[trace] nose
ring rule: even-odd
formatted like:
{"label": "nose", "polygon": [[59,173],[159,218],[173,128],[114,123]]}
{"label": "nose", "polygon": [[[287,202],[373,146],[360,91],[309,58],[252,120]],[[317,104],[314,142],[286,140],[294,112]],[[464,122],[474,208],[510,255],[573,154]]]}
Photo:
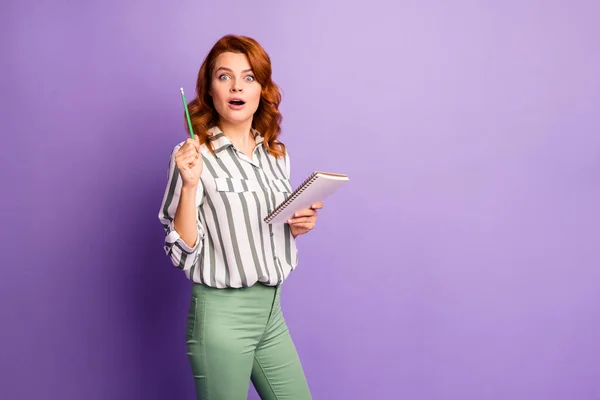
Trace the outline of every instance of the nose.
{"label": "nose", "polygon": [[237,82],[237,80],[233,80],[233,82],[231,86],[231,92],[240,92],[242,91],[241,84],[240,86]]}

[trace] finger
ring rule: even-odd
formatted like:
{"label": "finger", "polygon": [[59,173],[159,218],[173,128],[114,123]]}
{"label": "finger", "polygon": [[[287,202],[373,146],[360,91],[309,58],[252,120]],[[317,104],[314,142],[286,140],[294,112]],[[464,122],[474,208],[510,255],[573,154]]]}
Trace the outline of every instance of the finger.
{"label": "finger", "polygon": [[200,146],[200,144],[196,136],[195,139],[187,138],[180,150],[180,151],[184,152],[190,150],[190,149],[199,152]]}
{"label": "finger", "polygon": [[322,209],[324,206],[323,202],[318,202],[313,204],[312,204],[310,208],[311,209],[315,210],[320,209]]}
{"label": "finger", "polygon": [[198,157],[199,155],[199,151],[194,147],[189,147],[189,146],[187,147],[181,151],[179,155],[184,156],[193,155],[194,157]]}
{"label": "finger", "polygon": [[294,217],[313,216],[315,216],[317,212],[315,210],[311,210],[310,208],[308,209],[306,209],[298,211],[294,213]]}
{"label": "finger", "polygon": [[175,159],[176,158],[188,155],[191,153],[196,152],[193,147],[191,147],[186,145],[182,147],[181,147],[175,155]]}
{"label": "finger", "polygon": [[185,152],[176,156],[175,161],[178,162],[184,161],[190,159],[196,159],[198,158],[196,153],[192,151],[190,152]]}
{"label": "finger", "polygon": [[192,148],[190,149],[184,153],[185,156],[189,156],[191,157],[198,158],[199,156],[199,152],[195,149]]}
{"label": "finger", "polygon": [[195,136],[191,143],[196,151],[200,152],[200,146],[199,137],[197,136]]}
{"label": "finger", "polygon": [[313,229],[315,225],[314,225],[310,223],[302,223],[300,224],[294,224],[294,229],[298,230],[309,231]]}
{"label": "finger", "polygon": [[306,223],[313,223],[313,225],[316,221],[317,220],[313,217],[301,217],[297,218],[293,218],[288,220],[288,223],[291,225],[300,225]]}
{"label": "finger", "polygon": [[192,155],[187,155],[189,156],[184,156],[178,161],[178,165],[186,167],[193,167],[196,163],[198,160],[198,158]]}
{"label": "finger", "polygon": [[187,151],[190,150],[198,151],[200,146],[199,145],[195,140],[190,139],[189,138],[183,146],[182,146],[181,150]]}

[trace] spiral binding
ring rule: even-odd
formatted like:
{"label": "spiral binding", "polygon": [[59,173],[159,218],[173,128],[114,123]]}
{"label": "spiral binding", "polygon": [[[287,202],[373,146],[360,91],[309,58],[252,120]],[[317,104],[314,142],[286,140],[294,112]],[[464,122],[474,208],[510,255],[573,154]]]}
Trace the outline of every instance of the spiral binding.
{"label": "spiral binding", "polygon": [[308,187],[315,181],[318,176],[318,172],[314,172],[293,192],[277,207],[265,218],[265,222],[269,222],[277,216],[284,209],[297,197]]}

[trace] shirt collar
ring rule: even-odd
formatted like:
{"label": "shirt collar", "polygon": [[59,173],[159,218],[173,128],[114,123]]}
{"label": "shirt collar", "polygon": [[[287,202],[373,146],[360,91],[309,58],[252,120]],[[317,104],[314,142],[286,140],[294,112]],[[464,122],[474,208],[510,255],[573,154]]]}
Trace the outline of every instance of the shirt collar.
{"label": "shirt collar", "polygon": [[[208,130],[208,140],[212,142],[212,145],[214,149],[216,156],[220,158],[219,153],[224,150],[233,145],[233,144],[224,134],[218,126],[214,126]],[[252,128],[251,131],[254,135],[256,147],[263,144],[264,138],[256,129]]]}
{"label": "shirt collar", "polygon": [[264,137],[256,130],[253,128],[252,127],[252,132],[254,135],[256,145],[257,147],[260,143],[262,145],[264,141]]}

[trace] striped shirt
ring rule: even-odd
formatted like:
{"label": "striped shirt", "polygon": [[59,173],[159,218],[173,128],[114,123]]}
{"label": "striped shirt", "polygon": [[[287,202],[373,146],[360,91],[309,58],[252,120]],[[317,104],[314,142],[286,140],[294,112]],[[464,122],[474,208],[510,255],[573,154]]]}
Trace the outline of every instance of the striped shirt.
{"label": "striped shirt", "polygon": [[289,154],[277,159],[271,155],[263,145],[263,137],[253,129],[256,145],[251,159],[236,148],[217,126],[208,131],[215,155],[204,144],[200,147],[203,160],[203,168],[196,196],[198,238],[194,248],[189,248],[174,228],[174,219],[180,196],[182,181],[174,160],[175,154],[184,143],[180,143],[172,150],[168,171],[168,180],[159,213],[159,218],[165,230],[164,249],[174,266],[184,271],[187,278],[194,282],[217,288],[233,288],[248,287],[258,282],[271,286],[281,284],[298,263],[296,243],[287,224],[268,224],[264,222],[265,216],[291,193]]}

